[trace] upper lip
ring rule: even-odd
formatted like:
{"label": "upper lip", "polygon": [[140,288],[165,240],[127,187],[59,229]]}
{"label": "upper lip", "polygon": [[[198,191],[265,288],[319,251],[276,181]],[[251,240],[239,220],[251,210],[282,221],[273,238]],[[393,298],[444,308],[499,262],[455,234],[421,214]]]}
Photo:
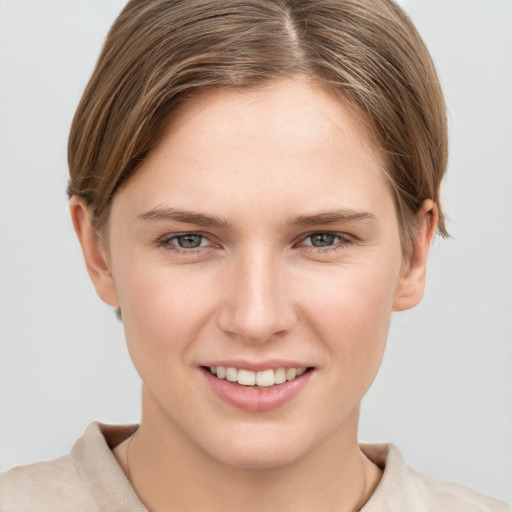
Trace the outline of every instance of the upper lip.
{"label": "upper lip", "polygon": [[243,369],[256,372],[269,369],[288,368],[309,368],[313,365],[295,361],[276,359],[271,359],[263,361],[250,361],[237,359],[239,360],[222,360],[210,361],[200,365],[200,366],[211,367],[233,367],[239,369]]}

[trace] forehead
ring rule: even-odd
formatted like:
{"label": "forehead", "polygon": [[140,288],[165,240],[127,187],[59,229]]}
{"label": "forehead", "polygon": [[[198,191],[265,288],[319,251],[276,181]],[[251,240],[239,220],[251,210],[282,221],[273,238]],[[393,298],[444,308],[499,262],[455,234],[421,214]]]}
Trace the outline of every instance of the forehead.
{"label": "forehead", "polygon": [[245,133],[255,135],[265,129],[274,136],[278,135],[290,139],[302,136],[308,139],[312,144],[320,139],[335,141],[340,136],[368,149],[376,156],[382,158],[379,142],[371,127],[372,123],[361,111],[354,106],[337,90],[308,77],[296,77],[266,83],[262,85],[251,87],[208,89],[199,89],[186,95],[170,117],[163,138],[179,131],[184,135],[183,128],[193,131],[198,135],[207,132],[209,137],[213,134],[232,136],[234,126],[240,134]]}
{"label": "forehead", "polygon": [[274,210],[278,201],[281,210],[287,208],[297,215],[309,213],[300,209],[342,208],[358,209],[389,195],[389,187],[382,171],[382,157],[365,122],[343,100],[321,85],[307,80],[286,80],[251,89],[226,89],[201,91],[187,97],[173,115],[161,138],[126,188],[138,209],[170,203],[194,209],[209,208],[224,210],[222,214],[236,214],[237,208],[250,207],[261,217]]}

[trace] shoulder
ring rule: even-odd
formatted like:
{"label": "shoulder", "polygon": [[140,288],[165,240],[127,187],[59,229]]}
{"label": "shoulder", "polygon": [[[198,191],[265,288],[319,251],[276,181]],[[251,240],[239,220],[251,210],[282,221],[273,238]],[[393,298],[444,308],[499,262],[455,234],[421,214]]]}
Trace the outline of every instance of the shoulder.
{"label": "shoulder", "polygon": [[416,473],[417,477],[423,488],[426,495],[430,495],[434,504],[444,505],[445,510],[467,512],[511,512],[512,508],[502,502],[483,495],[457,483],[437,481],[420,474]]}
{"label": "shoulder", "polygon": [[70,454],[52,461],[33,464],[14,468],[0,476],[0,512],[99,512],[105,510],[112,512],[148,512],[139,500],[113,455],[111,449],[131,435],[137,426],[115,426],[92,423],[83,436],[76,441]]}
{"label": "shoulder", "polygon": [[38,463],[13,468],[0,476],[0,511],[5,512],[46,511],[61,512],[86,511],[91,512],[99,510],[95,505],[86,487],[83,483],[75,468],[70,455],[51,461]]}
{"label": "shoulder", "polygon": [[362,445],[362,450],[369,458],[384,469],[383,476],[375,492],[361,512],[385,512],[389,511],[400,512],[512,512],[512,508],[501,501],[490,498],[473,491],[462,485],[455,483],[439,481],[428,477],[408,467],[405,463],[399,451],[394,445],[388,444],[384,445]]}

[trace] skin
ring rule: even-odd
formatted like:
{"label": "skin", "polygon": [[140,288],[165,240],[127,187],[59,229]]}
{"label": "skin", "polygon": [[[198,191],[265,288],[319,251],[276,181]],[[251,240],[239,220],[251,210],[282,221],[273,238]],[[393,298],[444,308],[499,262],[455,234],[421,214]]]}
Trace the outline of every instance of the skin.
{"label": "skin", "polygon": [[[178,111],[160,141],[134,177],[115,196],[106,232],[99,235],[92,229],[88,207],[78,198],[71,199],[71,213],[92,280],[100,297],[110,306],[121,307],[129,352],[143,383],[143,410],[141,426],[131,441],[116,448],[115,453],[139,496],[150,510],[299,511],[316,510],[321,496],[322,510],[355,510],[367,500],[378,483],[381,471],[358,450],[357,433],[360,403],[381,362],[392,312],[414,307],[423,295],[426,259],[436,222],[435,204],[426,200],[419,214],[412,259],[404,260],[392,192],[381,169],[385,161],[362,121],[343,102],[321,86],[300,78],[247,90],[202,91]],[[274,410],[260,413],[243,411],[219,399],[206,384],[201,366],[209,361],[234,359],[258,362],[274,359],[290,360],[314,368],[305,387],[293,400]],[[201,244],[195,249],[180,248],[176,234],[196,234],[187,240]],[[223,221],[206,225],[197,214]],[[176,210],[188,212],[188,217],[172,218]]]}

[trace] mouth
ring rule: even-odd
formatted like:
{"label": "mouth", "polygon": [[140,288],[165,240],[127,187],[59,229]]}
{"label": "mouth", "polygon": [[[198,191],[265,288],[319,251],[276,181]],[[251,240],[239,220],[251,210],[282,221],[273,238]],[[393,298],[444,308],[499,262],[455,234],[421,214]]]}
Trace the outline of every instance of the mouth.
{"label": "mouth", "polygon": [[224,380],[241,386],[262,389],[274,387],[294,380],[298,378],[308,371],[312,371],[312,367],[293,367],[287,368],[283,367],[266,369],[259,371],[253,371],[241,368],[220,366],[208,366],[202,367],[218,379]]}
{"label": "mouth", "polygon": [[302,391],[312,379],[316,367],[301,366],[298,362],[287,362],[275,360],[257,363],[251,362],[237,364],[233,361],[217,362],[209,362],[199,367],[211,392],[224,402],[238,409],[253,413],[265,413],[279,408],[289,403],[296,403],[295,397],[304,395]]}

